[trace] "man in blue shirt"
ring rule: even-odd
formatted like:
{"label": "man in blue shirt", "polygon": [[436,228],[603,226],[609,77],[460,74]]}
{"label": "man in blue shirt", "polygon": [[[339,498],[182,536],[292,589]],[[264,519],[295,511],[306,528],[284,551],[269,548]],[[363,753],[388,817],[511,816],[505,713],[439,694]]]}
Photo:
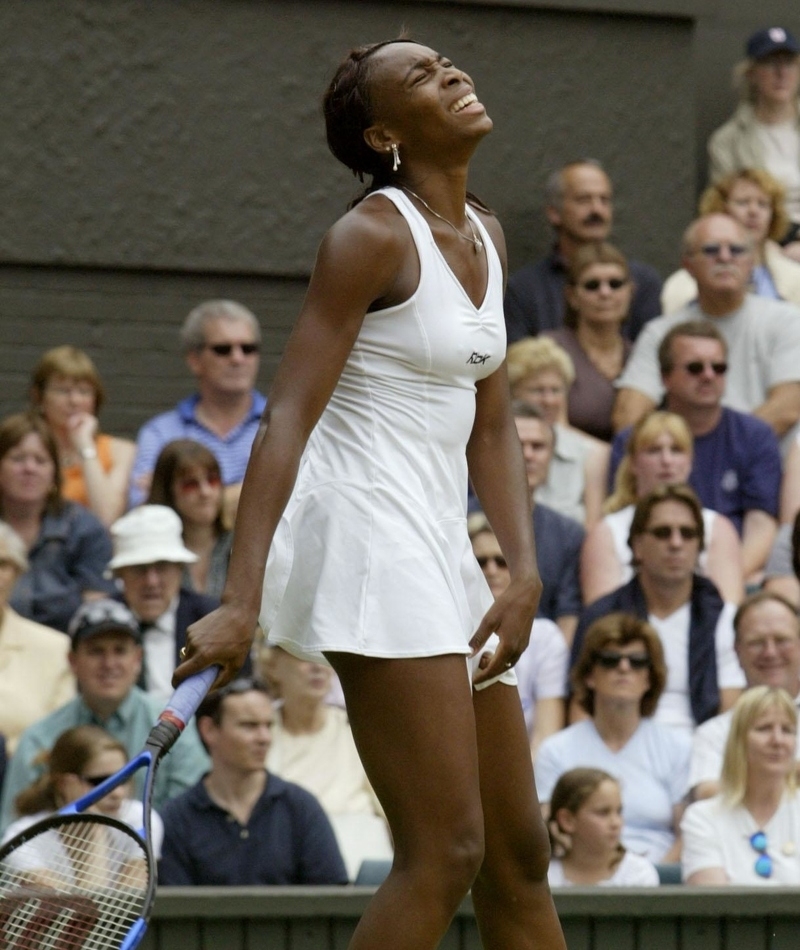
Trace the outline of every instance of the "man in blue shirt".
{"label": "man in blue shirt", "polygon": [[[724,338],[714,325],[707,321],[688,321],[677,325],[667,332],[657,353],[665,393],[664,408],[684,418],[694,438],[693,462],[689,481],[704,506],[728,517],[741,535],[744,578],[754,582],[764,567],[776,535],[781,477],[781,459],[779,442],[771,426],[753,415],[722,406],[727,372],[727,346]],[[612,447],[611,477],[623,455],[630,429],[625,429],[617,435]]]}
{"label": "man in blue shirt", "polygon": [[162,812],[165,836],[159,868],[160,885],[258,885],[347,884],[348,876],[331,826],[320,804],[311,793],[266,771],[264,765],[270,745],[274,715],[271,700],[264,686],[251,679],[239,679],[205,697],[196,715],[198,731],[211,759],[212,769],[192,788],[169,803]]}
{"label": "man in blue shirt", "polygon": [[254,387],[259,368],[260,328],[256,317],[245,307],[233,301],[211,300],[199,305],[189,313],[181,330],[181,339],[187,363],[197,382],[197,392],[181,401],[174,409],[156,416],[143,425],[139,433],[129,492],[129,504],[134,507],[146,500],[154,466],[160,452],[167,443],[179,438],[193,439],[207,446],[218,459],[225,488],[226,513],[234,512],[241,483],[266,400]]}
{"label": "man in blue shirt", "polygon": [[[69,661],[77,682],[78,695],[24,731],[9,764],[4,781],[0,825],[4,828],[15,818],[14,801],[18,793],[34,782],[44,772],[43,754],[49,751],[61,732],[78,725],[93,724],[101,727],[122,743],[131,755],[138,754],[163,707],[135,686],[141,670],[142,650],[139,624],[127,608],[116,600],[100,599],[87,602],[76,612],[68,631],[72,641]],[[159,768],[155,781],[154,804],[157,810],[171,797],[191,786],[207,768],[208,760],[193,724],[189,724],[181,738]],[[141,778],[136,792],[141,793]]]}

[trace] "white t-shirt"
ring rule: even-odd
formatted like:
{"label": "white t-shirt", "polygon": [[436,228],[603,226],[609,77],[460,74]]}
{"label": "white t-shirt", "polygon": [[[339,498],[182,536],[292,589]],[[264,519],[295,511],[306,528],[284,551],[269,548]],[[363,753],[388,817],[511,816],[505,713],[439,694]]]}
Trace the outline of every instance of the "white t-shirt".
{"label": "white t-shirt", "polygon": [[[692,804],[685,812],[681,824],[683,843],[681,864],[684,882],[693,873],[702,869],[723,868],[731,884],[744,885],[800,885],[800,794],[785,795],[777,812],[763,828],[759,828],[749,811],[743,805],[732,808],[725,803],[721,795]],[[773,868],[769,879],[755,873],[755,863],[759,855],[750,844],[749,838],[758,830],[764,831],[767,837],[767,852],[772,860]]]}
{"label": "white t-shirt", "polygon": [[520,657],[515,667],[523,710],[529,735],[533,733],[536,704],[540,699],[555,698],[562,698],[566,696],[566,681],[569,657],[569,651],[562,632],[553,621],[543,618],[536,618],[533,624],[529,645]]}
{"label": "white t-shirt", "polygon": [[[616,867],[613,874],[607,879],[597,882],[596,886],[638,887],[647,886],[658,886],[660,882],[657,870],[653,863],[640,855],[626,851],[622,859]],[[548,881],[551,887],[565,887],[574,886],[572,881],[566,878],[561,859],[553,858],[550,863],[548,871]]]}
{"label": "white t-shirt", "polygon": [[[666,687],[659,701],[654,718],[658,722],[682,729],[691,738],[695,725],[691,709],[689,689],[689,644],[690,606],[688,602],[668,617],[662,619],[649,614],[648,620],[658,634],[664,650],[668,674]],[[715,646],[717,669],[717,681],[720,689],[746,687],[746,680],[734,649],[734,633],[732,621],[737,607],[732,604],[725,604],[720,614],[715,631]]]}
{"label": "white t-shirt", "polygon": [[608,747],[598,733],[592,720],[578,722],[544,740],[538,751],[535,763],[535,779],[540,802],[549,802],[557,780],[565,772],[576,767],[602,768],[620,782],[624,823],[621,842],[629,851],[643,855],[653,862],[661,861],[674,842],[673,810],[686,794],[690,753],[690,740],[682,731],[665,727],[649,719],[643,719],[635,733],[622,749],[615,752]]}

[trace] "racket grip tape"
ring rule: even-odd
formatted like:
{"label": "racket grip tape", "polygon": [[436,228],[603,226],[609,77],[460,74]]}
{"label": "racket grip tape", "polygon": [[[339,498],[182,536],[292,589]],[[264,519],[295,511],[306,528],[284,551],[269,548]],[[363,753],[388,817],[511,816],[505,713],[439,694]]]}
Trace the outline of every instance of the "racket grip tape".
{"label": "racket grip tape", "polygon": [[159,720],[172,722],[181,732],[191,719],[212,685],[220,671],[220,666],[214,665],[188,678],[176,689],[163,712],[159,716]]}

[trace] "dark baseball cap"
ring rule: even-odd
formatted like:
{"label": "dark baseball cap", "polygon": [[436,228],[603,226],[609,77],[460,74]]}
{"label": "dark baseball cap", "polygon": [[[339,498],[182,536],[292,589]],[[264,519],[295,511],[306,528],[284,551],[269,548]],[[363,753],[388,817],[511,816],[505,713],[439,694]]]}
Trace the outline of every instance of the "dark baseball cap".
{"label": "dark baseball cap", "polygon": [[116,632],[129,634],[139,645],[142,641],[139,623],[129,609],[122,603],[112,599],[104,598],[85,602],[76,612],[71,619],[67,632],[71,639],[73,650],[79,642],[102,634]]}
{"label": "dark baseball cap", "polygon": [[758,60],[778,51],[787,51],[795,54],[800,53],[800,44],[790,32],[781,27],[771,27],[762,29],[751,35],[746,44],[746,55],[752,59]]}

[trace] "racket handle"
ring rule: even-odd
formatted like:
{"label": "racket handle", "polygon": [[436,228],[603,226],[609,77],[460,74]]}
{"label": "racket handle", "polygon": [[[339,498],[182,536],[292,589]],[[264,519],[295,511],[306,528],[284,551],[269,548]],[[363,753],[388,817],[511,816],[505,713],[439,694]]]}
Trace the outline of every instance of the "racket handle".
{"label": "racket handle", "polygon": [[159,718],[174,723],[182,731],[185,726],[191,719],[212,685],[220,671],[221,666],[213,665],[188,678],[178,686]]}

